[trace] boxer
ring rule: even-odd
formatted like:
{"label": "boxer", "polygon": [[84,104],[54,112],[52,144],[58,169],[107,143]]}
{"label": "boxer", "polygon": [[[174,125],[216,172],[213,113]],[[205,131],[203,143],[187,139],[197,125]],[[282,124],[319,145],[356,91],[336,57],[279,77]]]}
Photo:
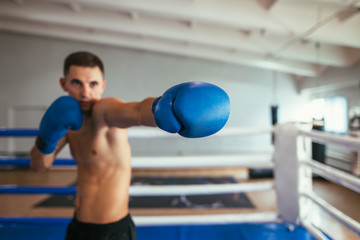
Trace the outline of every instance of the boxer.
{"label": "boxer", "polygon": [[31,151],[31,168],[36,172],[41,172],[51,167],[56,156],[66,144],[69,144],[71,153],[77,164],[77,190],[74,216],[67,229],[66,240],[97,239],[136,239],[136,229],[129,213],[129,191],[131,175],[131,152],[126,129],[133,126],[141,126],[158,127],[170,133],[177,133],[184,137],[193,138],[205,137],[213,134],[220,130],[227,122],[230,111],[230,103],[228,95],[220,88],[212,84],[201,82],[188,82],[177,85],[169,89],[159,98],[150,97],[138,102],[125,102],[116,98],[102,98],[106,83],[104,76],[104,67],[102,61],[94,54],[87,52],[76,52],[69,55],[64,61],[64,75],[60,80],[60,85],[67,95],[58,98],[49,106],[41,120],[39,128],[39,134]]}

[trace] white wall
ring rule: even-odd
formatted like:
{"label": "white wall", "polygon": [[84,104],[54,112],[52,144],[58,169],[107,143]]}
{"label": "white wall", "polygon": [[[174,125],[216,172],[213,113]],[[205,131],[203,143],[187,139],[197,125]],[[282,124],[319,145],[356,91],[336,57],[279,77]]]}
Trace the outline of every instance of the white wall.
{"label": "white wall", "polygon": [[302,89],[301,94],[308,97],[308,99],[324,98],[325,97],[342,96],[347,99],[348,109],[349,110],[355,107],[360,107],[360,62],[352,67],[339,69],[335,68],[330,69],[316,79],[310,79],[303,81],[301,87]]}
{"label": "white wall", "polygon": [[[204,81],[216,84],[224,89],[231,98],[231,115],[226,127],[265,127],[270,126],[270,106],[273,102],[274,97],[272,93],[272,72],[266,70],[175,56],[144,51],[132,50],[109,46],[103,46],[85,43],[0,32],[0,85],[0,127],[11,127],[12,121],[9,121],[9,110],[15,106],[48,106],[54,99],[63,94],[60,88],[58,81],[62,73],[62,67],[63,59],[70,53],[74,51],[85,50],[93,52],[103,59],[105,66],[105,74],[108,84],[104,96],[111,96],[120,98],[126,101],[137,101],[149,96],[159,96],[168,88],[178,83],[188,81]],[[169,144],[167,140],[154,141],[142,140],[132,142],[134,154],[157,154],[162,151],[180,154],[199,152],[235,152],[240,150],[267,149],[270,145],[270,137],[252,138],[241,139],[237,137],[218,138],[210,137],[203,139],[177,139]],[[284,74],[278,74],[276,99],[279,105],[279,122],[302,120],[301,107],[304,101],[297,92],[296,86],[289,76]],[[39,122],[30,118],[29,121]]]}
{"label": "white wall", "polygon": [[302,88],[304,93],[308,94],[312,98],[327,97],[341,95],[347,97],[349,101],[349,106],[355,105],[359,105],[360,101],[360,63],[359,63],[351,67],[338,69],[339,68],[334,68],[330,69],[316,79],[310,79],[302,82],[301,88]]}

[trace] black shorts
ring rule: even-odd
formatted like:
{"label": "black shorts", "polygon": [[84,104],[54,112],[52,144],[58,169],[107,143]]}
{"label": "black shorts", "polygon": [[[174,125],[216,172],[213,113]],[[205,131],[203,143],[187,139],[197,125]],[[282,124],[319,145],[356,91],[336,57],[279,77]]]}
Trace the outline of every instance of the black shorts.
{"label": "black shorts", "polygon": [[106,224],[101,224],[85,223],[78,221],[75,216],[68,226],[67,231],[66,240],[137,240],[136,228],[132,220],[130,215],[127,216],[117,222]]}

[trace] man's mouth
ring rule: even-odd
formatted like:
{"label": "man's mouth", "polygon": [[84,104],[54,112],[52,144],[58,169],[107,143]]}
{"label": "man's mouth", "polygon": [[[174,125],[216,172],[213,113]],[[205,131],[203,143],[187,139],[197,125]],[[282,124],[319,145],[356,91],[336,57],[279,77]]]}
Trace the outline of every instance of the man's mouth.
{"label": "man's mouth", "polygon": [[84,107],[89,107],[91,105],[91,101],[80,101],[80,105]]}

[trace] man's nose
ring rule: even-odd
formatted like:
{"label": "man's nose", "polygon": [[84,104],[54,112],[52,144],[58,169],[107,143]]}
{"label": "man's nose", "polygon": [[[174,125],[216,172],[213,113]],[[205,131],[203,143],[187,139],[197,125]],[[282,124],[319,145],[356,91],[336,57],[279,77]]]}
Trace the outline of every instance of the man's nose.
{"label": "man's nose", "polygon": [[83,98],[85,98],[89,97],[90,93],[90,91],[89,87],[85,86],[82,88],[82,92],[81,93]]}

